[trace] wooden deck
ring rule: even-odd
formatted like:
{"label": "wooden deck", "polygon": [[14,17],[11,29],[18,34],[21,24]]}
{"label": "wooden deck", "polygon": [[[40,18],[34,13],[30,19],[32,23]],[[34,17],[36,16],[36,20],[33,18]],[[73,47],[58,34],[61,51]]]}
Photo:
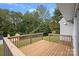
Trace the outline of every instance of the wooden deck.
{"label": "wooden deck", "polygon": [[21,47],[20,49],[25,55],[30,56],[72,56],[73,55],[72,48],[70,46],[61,44],[59,43],[50,42],[45,40],[42,40],[35,43],[31,44],[30,45]]}

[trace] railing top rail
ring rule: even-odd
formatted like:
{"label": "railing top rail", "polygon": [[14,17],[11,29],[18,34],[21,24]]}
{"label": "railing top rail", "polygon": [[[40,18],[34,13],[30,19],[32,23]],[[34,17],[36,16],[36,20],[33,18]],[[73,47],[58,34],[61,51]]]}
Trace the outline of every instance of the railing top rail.
{"label": "railing top rail", "polygon": [[50,33],[47,35],[51,36],[49,35],[59,35],[61,34],[57,34]]}
{"label": "railing top rail", "polygon": [[18,37],[29,36],[41,35],[43,35],[43,33],[36,33],[32,34],[28,34],[24,35],[15,36],[7,37],[10,38],[14,38]]}
{"label": "railing top rail", "polygon": [[11,43],[9,39],[5,38],[4,37],[4,41],[8,47],[13,56],[24,56],[24,55],[12,42]]}
{"label": "railing top rail", "polygon": [[43,35],[43,33],[33,33],[35,34],[31,34],[21,35],[22,36],[26,36],[37,35]]}
{"label": "railing top rail", "polygon": [[50,36],[54,35],[65,36],[71,36],[72,38],[72,35],[70,35],[58,34],[49,33],[48,35]]}
{"label": "railing top rail", "polygon": [[68,36],[72,37],[72,35],[63,35],[65,34],[59,36]]}

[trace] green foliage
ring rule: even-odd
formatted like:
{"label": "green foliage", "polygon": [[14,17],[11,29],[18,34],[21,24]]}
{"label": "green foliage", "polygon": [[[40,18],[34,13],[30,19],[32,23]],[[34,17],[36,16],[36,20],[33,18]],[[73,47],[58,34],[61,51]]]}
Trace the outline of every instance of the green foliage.
{"label": "green foliage", "polygon": [[39,5],[36,10],[32,12],[28,12],[28,11],[24,14],[23,14],[19,12],[10,11],[5,9],[0,9],[0,31],[1,33],[0,34],[4,34],[2,35],[7,36],[7,34],[14,35],[17,33],[21,34],[25,34],[34,33],[41,32],[45,33],[46,32],[47,33],[51,31],[49,27],[49,11],[46,9],[47,8],[42,5]]}
{"label": "green foliage", "polygon": [[51,30],[56,32],[58,35],[60,32],[60,26],[59,22],[62,17],[61,18],[61,14],[59,10],[60,9],[55,9],[54,13],[54,17],[53,15],[51,19],[50,26]]}
{"label": "green foliage", "polygon": [[37,8],[36,12],[39,12],[37,13],[38,17],[39,21],[40,19],[39,23],[40,22],[39,26],[34,30],[33,29],[32,33],[35,32],[41,32],[46,33],[51,32],[50,28],[49,27],[49,21],[50,23],[49,19],[50,21],[49,17],[50,19],[49,15],[50,16],[49,12],[46,7],[42,6],[44,5],[39,5]]}

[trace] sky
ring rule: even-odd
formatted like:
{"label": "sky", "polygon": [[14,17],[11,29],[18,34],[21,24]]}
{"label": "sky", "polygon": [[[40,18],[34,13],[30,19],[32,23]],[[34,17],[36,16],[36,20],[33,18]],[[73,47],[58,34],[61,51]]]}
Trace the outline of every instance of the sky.
{"label": "sky", "polygon": [[[23,15],[26,11],[33,12],[35,9],[36,11],[36,9],[39,4],[37,3],[0,3],[0,8],[4,9],[8,9],[12,11],[19,12],[23,13]],[[49,10],[51,16],[52,16],[54,11],[56,7],[56,4],[54,3],[44,3],[46,4],[42,3],[44,4],[40,3],[43,5]]]}

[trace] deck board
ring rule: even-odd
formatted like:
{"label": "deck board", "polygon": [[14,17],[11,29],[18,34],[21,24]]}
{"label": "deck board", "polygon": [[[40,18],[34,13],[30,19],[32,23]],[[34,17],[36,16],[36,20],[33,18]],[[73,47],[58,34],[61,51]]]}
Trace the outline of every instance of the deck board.
{"label": "deck board", "polygon": [[31,44],[30,45],[21,47],[20,49],[25,55],[30,56],[72,56],[73,55],[72,48],[70,46],[61,44],[59,43],[50,42],[45,40],[42,40],[35,43]]}

